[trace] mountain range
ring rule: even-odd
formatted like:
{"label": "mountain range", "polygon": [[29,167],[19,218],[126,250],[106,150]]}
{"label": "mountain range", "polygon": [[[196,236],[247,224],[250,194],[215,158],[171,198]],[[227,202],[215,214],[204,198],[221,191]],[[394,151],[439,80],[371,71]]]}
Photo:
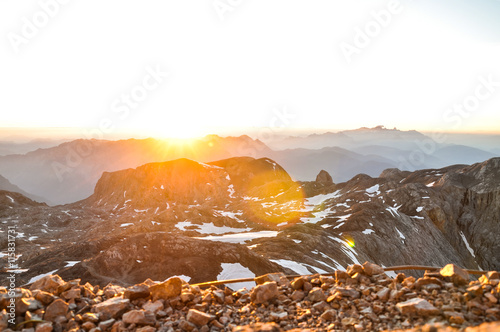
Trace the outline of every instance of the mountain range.
{"label": "mountain range", "polygon": [[[16,253],[19,257],[17,273],[19,282],[29,283],[46,274],[56,273],[67,280],[78,278],[103,286],[110,282],[131,285],[149,278],[160,281],[175,275],[197,282],[244,276],[250,277],[269,272],[284,272],[290,274],[322,273],[345,269],[347,265],[371,261],[383,266],[415,265],[442,266],[450,262],[469,269],[499,270],[500,266],[498,235],[500,231],[500,157],[471,165],[454,165],[439,169],[428,169],[411,172],[387,168],[377,177],[360,174],[345,182],[335,184],[325,170],[320,173],[315,181],[295,182],[283,166],[268,158],[237,157],[206,163],[183,158],[172,161],[149,163],[136,168],[104,173],[97,182],[92,195],[78,202],[53,207],[34,201],[18,193],[0,190],[0,217],[5,225],[16,225]],[[0,260],[7,260],[7,238],[2,236]],[[5,281],[12,269],[4,268],[0,275],[0,280]]]}
{"label": "mountain range", "polygon": [[[38,200],[52,205],[72,203],[85,198],[92,194],[94,188],[102,173],[137,167],[147,163],[168,161],[183,158],[206,162],[241,156],[248,156],[256,158],[270,158],[283,166],[294,180],[303,181],[312,181],[318,172],[323,169],[329,172],[335,182],[344,182],[361,173],[376,177],[386,168],[396,168],[411,171],[419,169],[438,168],[454,164],[471,164],[499,156],[500,152],[477,137],[469,137],[472,145],[452,144],[453,138],[462,143],[465,137],[450,134],[446,143],[437,143],[432,137],[416,131],[401,131],[380,126],[373,128],[363,128],[335,133],[315,134],[303,137],[295,136],[275,138],[265,142],[248,136],[232,137],[223,137],[212,135],[193,140],[128,139],[115,141],[97,140],[75,140],[48,148],[43,148],[23,154],[0,156],[0,174]],[[477,148],[484,145],[485,149]]]}

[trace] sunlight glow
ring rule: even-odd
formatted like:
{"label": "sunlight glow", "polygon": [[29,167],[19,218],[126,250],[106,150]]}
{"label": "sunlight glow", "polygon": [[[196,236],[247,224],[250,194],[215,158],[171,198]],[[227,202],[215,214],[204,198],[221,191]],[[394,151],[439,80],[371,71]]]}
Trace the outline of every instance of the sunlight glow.
{"label": "sunlight glow", "polygon": [[279,175],[275,175],[273,171],[256,176],[250,183],[250,187],[258,188],[258,192],[250,191],[252,197],[264,197],[264,200],[248,200],[249,212],[255,216],[258,222],[262,223],[268,226],[287,227],[297,223],[302,215],[301,208],[304,202],[304,194],[299,184],[288,180],[276,181],[268,182],[267,179],[272,178],[279,178]]}

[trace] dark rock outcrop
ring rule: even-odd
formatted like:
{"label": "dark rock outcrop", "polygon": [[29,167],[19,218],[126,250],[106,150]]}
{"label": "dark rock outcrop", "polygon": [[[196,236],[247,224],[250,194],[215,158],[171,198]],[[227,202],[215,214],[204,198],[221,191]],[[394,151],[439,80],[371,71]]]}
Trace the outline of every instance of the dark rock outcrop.
{"label": "dark rock outcrop", "polygon": [[331,185],[333,184],[333,180],[331,176],[327,171],[323,170],[321,170],[317,176],[315,181],[320,184],[325,185]]}

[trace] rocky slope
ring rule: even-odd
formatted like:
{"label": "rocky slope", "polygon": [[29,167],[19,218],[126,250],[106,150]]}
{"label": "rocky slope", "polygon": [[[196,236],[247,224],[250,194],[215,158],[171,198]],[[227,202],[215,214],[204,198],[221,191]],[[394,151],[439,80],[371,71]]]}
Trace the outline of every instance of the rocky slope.
{"label": "rocky slope", "polygon": [[[413,264],[440,267],[450,262],[469,269],[499,270],[499,244],[496,240],[500,231],[499,217],[500,159],[496,158],[470,166],[458,165],[436,170],[404,172],[394,169],[385,170],[377,179],[361,174],[347,182],[335,184],[323,171],[314,182],[295,183],[282,167],[270,159],[233,158],[206,164],[184,159],[169,162],[148,164],[134,169],[105,173],[99,181],[92,196],[74,204],[52,207],[36,203],[10,193],[0,194],[0,210],[3,225],[16,225],[16,253],[18,257],[17,282],[22,285],[48,273],[57,273],[66,278],[77,278],[103,286],[111,281],[127,286],[151,277],[160,281],[175,275],[183,275],[197,281],[206,281],[231,276],[252,276],[273,271],[301,274],[332,272],[354,263],[369,261],[385,266]],[[0,260],[7,262],[7,239],[2,235]],[[4,282],[13,269],[0,271],[0,281]],[[417,271],[406,271],[416,277],[422,274]],[[144,262],[158,262],[158,266],[152,267]]]}
{"label": "rocky slope", "polygon": [[65,281],[57,275],[46,276],[34,282],[29,289],[15,289],[0,288],[0,330],[13,331],[9,328],[22,327],[31,331],[111,331],[138,331],[142,332],[169,331],[233,331],[237,332],[264,331],[384,331],[415,328],[412,331],[457,331],[465,328],[467,332],[496,331],[500,328],[500,273],[492,271],[484,274],[476,281],[469,282],[467,272],[451,264],[435,272],[427,272],[424,277],[419,279],[400,273],[393,279],[384,274],[384,269],[377,265],[366,262],[363,266],[354,264],[348,267],[346,271],[336,271],[332,277],[316,275],[298,277],[292,280],[281,273],[267,274],[254,279],[259,285],[251,289],[235,289],[231,283],[224,287],[189,284],[176,276],[163,282],[155,282],[150,279],[127,288],[112,284],[101,287],[88,283],[82,284],[80,279]]}

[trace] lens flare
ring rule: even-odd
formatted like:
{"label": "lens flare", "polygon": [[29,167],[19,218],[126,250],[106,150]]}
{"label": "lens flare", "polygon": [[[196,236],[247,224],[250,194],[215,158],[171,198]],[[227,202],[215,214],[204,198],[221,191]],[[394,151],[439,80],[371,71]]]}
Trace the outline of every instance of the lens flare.
{"label": "lens flare", "polygon": [[346,236],[345,239],[345,241],[346,245],[352,248],[355,247],[355,243],[354,239],[350,236]]}
{"label": "lens flare", "polygon": [[289,226],[299,221],[304,200],[304,194],[300,185],[291,180],[286,172],[280,175],[280,171],[274,171],[272,172],[267,172],[258,175],[253,178],[248,185],[250,199],[247,200],[247,206],[251,214],[255,217],[257,222],[270,226],[275,226],[282,227]]}

